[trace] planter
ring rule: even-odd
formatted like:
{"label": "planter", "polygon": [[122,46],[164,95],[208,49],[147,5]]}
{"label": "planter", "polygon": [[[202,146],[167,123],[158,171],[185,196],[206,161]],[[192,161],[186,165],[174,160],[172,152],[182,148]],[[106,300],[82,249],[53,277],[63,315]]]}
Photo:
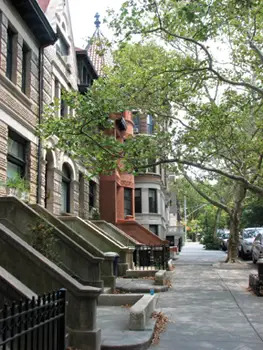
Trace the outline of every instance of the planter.
{"label": "planter", "polygon": [[19,198],[19,193],[18,189],[10,187],[7,187],[6,190],[8,196],[14,196]]}
{"label": "planter", "polygon": [[10,187],[6,187],[6,191],[8,196],[14,196],[26,202],[29,202],[30,197],[30,193],[26,191],[21,192],[19,189]]}

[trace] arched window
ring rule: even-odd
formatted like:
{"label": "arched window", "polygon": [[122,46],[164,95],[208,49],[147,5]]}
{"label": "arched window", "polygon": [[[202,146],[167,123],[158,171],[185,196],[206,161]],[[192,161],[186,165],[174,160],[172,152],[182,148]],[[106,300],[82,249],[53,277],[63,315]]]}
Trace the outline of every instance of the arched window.
{"label": "arched window", "polygon": [[63,164],[62,171],[62,179],[61,198],[61,212],[68,213],[70,213],[70,199],[71,177],[71,171],[70,167],[66,164]]}
{"label": "arched window", "polygon": [[52,212],[52,207],[54,199],[54,168],[54,161],[52,153],[49,149],[46,154],[46,162],[45,181],[45,208],[46,208]]}

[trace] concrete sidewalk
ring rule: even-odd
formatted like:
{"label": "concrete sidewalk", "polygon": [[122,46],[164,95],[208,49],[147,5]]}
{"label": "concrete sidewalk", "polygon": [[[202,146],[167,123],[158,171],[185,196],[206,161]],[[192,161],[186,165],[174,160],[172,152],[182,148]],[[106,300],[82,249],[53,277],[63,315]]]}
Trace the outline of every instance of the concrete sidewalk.
{"label": "concrete sidewalk", "polygon": [[263,350],[263,298],[256,297],[247,290],[249,273],[256,270],[252,263],[245,262],[230,267],[222,263],[225,259],[225,253],[218,251],[205,251],[199,243],[191,243],[184,247],[179,259],[176,263],[175,273],[172,282],[172,287],[167,293],[159,293],[157,307],[167,315],[170,321],[165,332],[161,336],[160,345],[152,345],[150,349],[167,350],[206,350],[210,349],[223,350]]}

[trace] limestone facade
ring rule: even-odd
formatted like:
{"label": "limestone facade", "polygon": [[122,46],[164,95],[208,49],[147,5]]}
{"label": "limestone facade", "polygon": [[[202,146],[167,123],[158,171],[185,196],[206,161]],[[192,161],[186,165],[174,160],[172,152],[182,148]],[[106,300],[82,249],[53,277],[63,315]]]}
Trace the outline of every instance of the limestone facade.
{"label": "limestone facade", "polygon": [[[39,139],[36,135],[36,128],[41,118],[41,112],[45,105],[52,103],[55,97],[60,98],[62,89],[78,89],[78,72],[69,11],[68,1],[62,0],[51,0],[46,2],[45,15],[58,38],[55,44],[43,49],[43,60],[40,54],[40,44],[35,34],[25,22],[11,1],[0,1],[0,40],[1,44],[0,55],[0,179],[3,183],[17,170],[30,184],[30,202],[40,204],[56,215],[63,213],[78,215],[87,220],[94,208],[99,208],[99,181],[95,178],[91,181],[87,180],[88,171],[79,163],[72,160],[70,156],[56,149],[56,137],[51,138],[44,145],[39,143]],[[72,112],[67,107],[60,105],[61,118]],[[2,185],[0,189],[0,195],[6,195],[6,187]],[[40,73],[43,69],[43,79],[40,86]],[[10,73],[10,64],[12,68]]]}

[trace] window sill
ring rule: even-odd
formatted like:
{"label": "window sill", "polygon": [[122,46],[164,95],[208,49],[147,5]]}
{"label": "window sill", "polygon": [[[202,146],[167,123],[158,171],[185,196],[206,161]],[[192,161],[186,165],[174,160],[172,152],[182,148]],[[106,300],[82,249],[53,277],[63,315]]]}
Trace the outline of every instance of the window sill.
{"label": "window sill", "polygon": [[32,105],[32,101],[16,86],[12,81],[7,78],[2,74],[0,74],[0,81],[5,88],[13,95],[23,104],[28,108],[31,108]]}

